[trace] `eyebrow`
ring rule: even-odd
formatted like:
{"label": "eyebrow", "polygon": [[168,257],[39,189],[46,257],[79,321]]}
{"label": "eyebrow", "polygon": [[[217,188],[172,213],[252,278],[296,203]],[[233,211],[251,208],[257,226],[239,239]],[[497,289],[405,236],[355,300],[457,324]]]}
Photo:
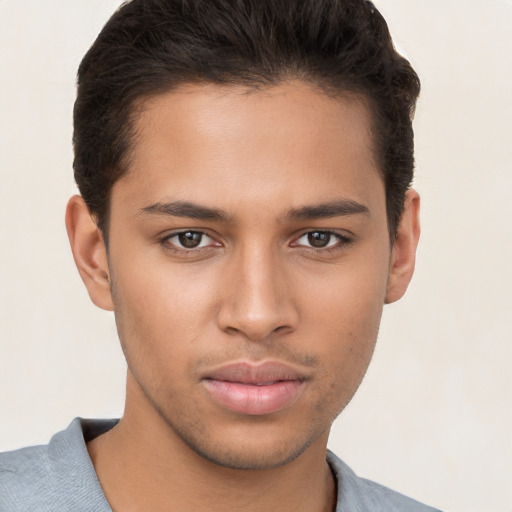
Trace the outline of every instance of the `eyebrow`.
{"label": "eyebrow", "polygon": [[369,214],[369,209],[364,205],[355,201],[343,199],[315,205],[300,207],[302,208],[291,210],[288,214],[288,218],[295,220],[316,220],[326,218],[359,214]]}
{"label": "eyebrow", "polygon": [[[138,215],[152,214],[153,215],[168,216],[202,220],[228,221],[232,218],[224,210],[202,206],[188,201],[171,201],[169,202],[157,202],[139,210]],[[320,204],[305,206],[297,209],[293,209],[289,211],[286,217],[293,220],[316,220],[326,218],[359,214],[369,214],[369,209],[364,205],[355,201],[343,199]]]}
{"label": "eyebrow", "polygon": [[229,215],[225,212],[223,210],[201,206],[187,201],[173,201],[169,202],[158,202],[143,208],[138,213],[138,215],[150,214],[168,216],[205,220],[210,220],[225,221],[229,219]]}

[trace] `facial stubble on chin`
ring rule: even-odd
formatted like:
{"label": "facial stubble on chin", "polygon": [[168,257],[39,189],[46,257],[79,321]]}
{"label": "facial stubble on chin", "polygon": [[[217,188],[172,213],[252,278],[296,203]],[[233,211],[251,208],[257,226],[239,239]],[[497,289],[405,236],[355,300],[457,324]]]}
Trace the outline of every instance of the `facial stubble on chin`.
{"label": "facial stubble on chin", "polygon": [[[148,395],[145,391],[141,388],[147,399],[160,418],[175,435],[191,450],[205,460],[215,465],[228,469],[249,471],[271,469],[287,465],[297,458],[311,446],[326,430],[330,429],[331,423],[323,430],[317,433],[312,431],[306,436],[304,441],[283,452],[267,450],[261,455],[255,456],[238,454],[233,450],[227,450],[217,441],[212,440],[204,424],[199,418],[195,422],[193,417],[183,425],[177,426]],[[259,418],[252,417],[249,421],[263,421]],[[345,404],[338,413],[343,409]]]}
{"label": "facial stubble on chin", "polygon": [[[213,438],[200,413],[201,408],[196,403],[191,401],[188,405],[187,414],[187,420],[179,422],[174,421],[175,413],[163,410],[159,403],[167,403],[161,399],[157,402],[132,372],[133,377],[147,401],[171,433],[198,456],[214,465],[235,470],[260,470],[271,469],[286,465],[294,460],[306,451],[321,436],[329,431],[332,423],[350,401],[353,395],[349,396],[343,403],[339,404],[337,410],[329,412],[329,404],[339,400],[335,386],[330,389],[328,396],[324,395],[312,406],[312,414],[326,421],[316,424],[312,424],[299,436],[291,443],[284,442],[264,450],[258,450],[258,453],[243,452],[243,447],[228,448],[219,441]],[[258,422],[263,423],[269,419],[254,416],[241,419],[240,423]],[[294,424],[290,421],[289,427],[293,433]],[[172,397],[168,396],[168,403],[172,402]],[[277,446],[285,447],[280,451]],[[265,439],[260,439],[263,444]]]}
{"label": "facial stubble on chin", "polygon": [[[130,370],[131,374],[135,380],[145,399],[168,429],[172,436],[175,436],[192,451],[203,459],[215,465],[229,469],[242,470],[260,470],[276,468],[290,463],[306,450],[330,427],[331,423],[325,428],[317,432],[313,427],[298,441],[284,450],[278,451],[275,447],[262,451],[257,454],[243,453],[243,447],[233,448],[226,448],[219,440],[213,439],[209,430],[201,415],[201,407],[195,402],[191,400],[187,408],[187,420],[179,422],[174,420],[179,411],[174,414],[170,411],[166,411],[159,403],[172,403],[173,399],[171,395],[164,399],[155,400],[152,393],[148,391],[136,374]],[[251,416],[239,420],[240,424],[261,423],[269,422],[268,418]],[[317,366],[317,358],[312,356],[306,356],[299,358],[309,366]],[[315,408],[322,408],[321,403],[317,403]],[[299,356],[295,354],[294,361],[298,360]],[[294,428],[293,424],[290,424],[290,429]],[[264,439],[260,439],[263,444]]]}

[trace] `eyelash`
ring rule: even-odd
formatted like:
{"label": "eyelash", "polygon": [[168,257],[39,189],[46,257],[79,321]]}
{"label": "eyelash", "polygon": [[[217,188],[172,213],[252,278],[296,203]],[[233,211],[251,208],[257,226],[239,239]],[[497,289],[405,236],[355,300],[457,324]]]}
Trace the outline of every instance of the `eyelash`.
{"label": "eyelash", "polygon": [[[353,240],[347,236],[330,230],[322,230],[319,229],[315,230],[310,230],[302,233],[291,246],[305,247],[309,250],[311,250],[324,253],[339,250],[351,243]],[[297,243],[301,238],[306,237],[313,234],[320,234],[329,236],[329,244],[332,242],[332,237],[338,241],[334,245],[328,245],[324,247],[302,246]]]}
{"label": "eyelash", "polygon": [[[171,233],[162,238],[160,242],[166,249],[185,256],[215,247],[219,247],[222,245],[218,242],[215,242],[214,238],[203,231],[190,229]],[[317,252],[326,253],[339,250],[353,242],[353,240],[349,237],[330,230],[309,230],[304,232],[291,243],[291,247],[296,247],[303,248]],[[177,247],[171,240],[185,234],[201,235],[199,244],[203,243],[203,237],[208,237],[215,243],[201,246],[189,248],[183,247]],[[324,247],[319,247],[307,246],[297,243],[300,239],[315,234],[327,235],[329,237],[328,244],[331,244],[333,237],[338,241],[333,245],[328,245]]]}
{"label": "eyelash", "polygon": [[[211,244],[201,247],[202,246],[192,248],[180,247],[177,246],[171,242],[172,239],[177,238],[181,235],[192,234],[197,235],[195,234],[201,235],[201,239],[199,243],[203,243],[203,238],[207,237],[214,241],[213,237],[212,237],[203,231],[199,230],[194,230],[191,229],[187,230],[183,230],[169,234],[164,237],[160,240],[160,244],[164,246],[166,249],[182,254],[186,255],[192,253],[196,253],[202,250],[208,249],[212,247]],[[220,243],[216,242],[216,245],[220,246]]]}

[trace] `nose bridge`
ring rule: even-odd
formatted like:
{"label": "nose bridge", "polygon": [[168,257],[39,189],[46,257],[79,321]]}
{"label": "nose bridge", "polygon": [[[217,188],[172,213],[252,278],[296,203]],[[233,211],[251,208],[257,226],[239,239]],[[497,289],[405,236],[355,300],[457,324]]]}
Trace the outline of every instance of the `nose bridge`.
{"label": "nose bridge", "polygon": [[278,255],[272,247],[264,245],[255,240],[239,248],[231,259],[226,277],[225,288],[219,314],[219,323],[222,330],[241,333],[252,340],[263,340],[277,330],[294,329],[296,321],[296,314],[286,277],[286,272]]}

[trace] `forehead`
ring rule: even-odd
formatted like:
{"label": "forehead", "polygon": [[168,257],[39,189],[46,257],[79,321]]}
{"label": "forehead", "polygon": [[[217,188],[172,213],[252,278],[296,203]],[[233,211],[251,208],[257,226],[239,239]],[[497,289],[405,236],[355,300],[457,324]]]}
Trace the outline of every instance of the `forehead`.
{"label": "forehead", "polygon": [[318,201],[316,195],[328,193],[338,197],[349,194],[353,200],[361,200],[372,193],[381,194],[383,185],[374,157],[369,110],[362,98],[352,95],[332,97],[302,82],[287,82],[276,86],[256,89],[234,86],[222,86],[207,84],[182,86],[177,90],[150,98],[144,102],[135,122],[135,136],[128,173],[114,188],[125,188],[132,183],[133,200],[159,201],[166,194],[182,200],[193,200],[206,204],[221,201],[227,204],[245,197],[261,204],[273,199],[287,202],[291,208]]}

